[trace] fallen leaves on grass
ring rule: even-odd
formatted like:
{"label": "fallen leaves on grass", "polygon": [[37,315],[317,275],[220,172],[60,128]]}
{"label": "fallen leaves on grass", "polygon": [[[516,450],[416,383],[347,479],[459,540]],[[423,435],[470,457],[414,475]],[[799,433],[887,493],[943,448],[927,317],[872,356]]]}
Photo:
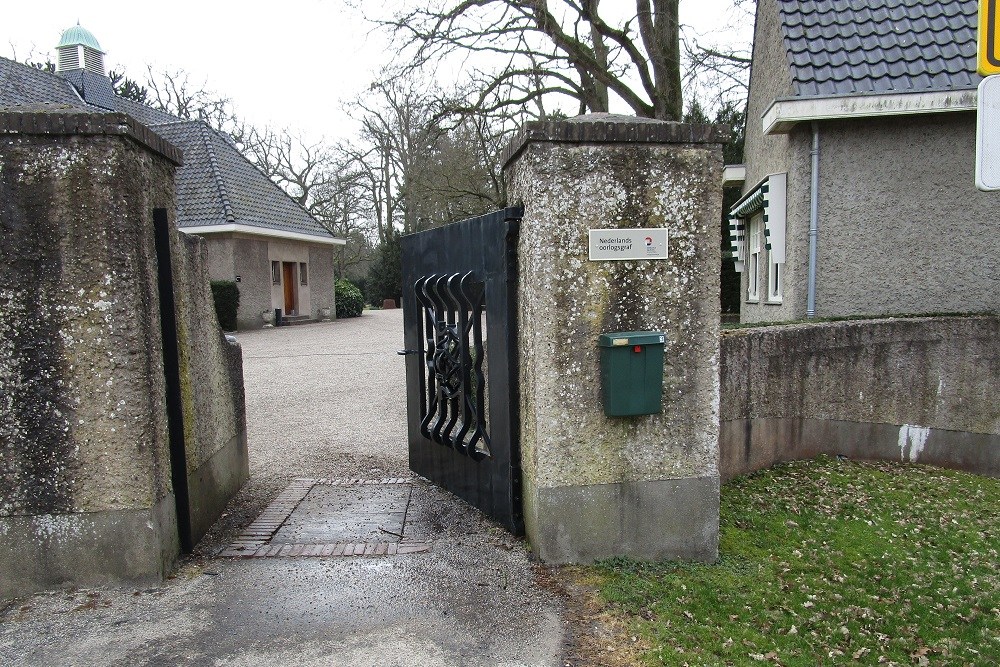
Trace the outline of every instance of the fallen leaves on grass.
{"label": "fallen leaves on grass", "polygon": [[906,665],[961,665],[990,664],[983,656],[1000,654],[1000,539],[1000,480],[911,464],[865,463],[825,458],[786,464],[736,480],[723,488],[719,564],[639,563],[618,558],[595,568],[603,597],[651,648],[644,656],[651,664],[756,664],[809,665],[852,662]]}

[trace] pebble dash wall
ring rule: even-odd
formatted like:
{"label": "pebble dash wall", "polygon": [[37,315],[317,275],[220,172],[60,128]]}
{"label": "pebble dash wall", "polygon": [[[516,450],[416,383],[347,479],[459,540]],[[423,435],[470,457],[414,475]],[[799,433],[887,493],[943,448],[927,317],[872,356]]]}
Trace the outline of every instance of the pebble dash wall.
{"label": "pebble dash wall", "polygon": [[[506,163],[511,203],[525,206],[518,247],[521,444],[525,522],[530,545],[547,562],[587,562],[617,554],[651,559],[674,558],[710,561],[717,557],[719,492],[718,447],[719,284],[722,147],[727,135],[723,128],[596,114],[563,121],[529,124],[510,149]],[[642,416],[605,417],[602,407],[597,340],[601,333],[649,329],[665,333],[662,413]],[[667,260],[589,261],[589,229],[667,228]]]}

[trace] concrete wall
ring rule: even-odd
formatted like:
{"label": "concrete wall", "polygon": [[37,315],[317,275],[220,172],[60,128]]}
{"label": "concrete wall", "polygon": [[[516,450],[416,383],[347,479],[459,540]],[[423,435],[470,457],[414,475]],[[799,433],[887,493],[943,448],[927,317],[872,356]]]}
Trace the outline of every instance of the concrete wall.
{"label": "concrete wall", "polygon": [[181,377],[185,443],[192,536],[195,542],[204,535],[223,511],[227,502],[249,477],[242,361],[239,344],[227,342],[217,323],[211,291],[207,245],[204,239],[177,232],[172,257]]}
{"label": "concrete wall", "polygon": [[[41,114],[0,114],[0,256],[0,397],[0,459],[4,460],[0,489],[0,598],[69,583],[101,583],[120,579],[157,580],[167,572],[178,552],[176,517],[171,487],[158,305],[156,266],[151,215],[154,207],[174,207],[173,163],[166,157],[115,130],[113,121],[99,115]],[[73,123],[90,127],[89,136],[44,133]],[[15,133],[21,124],[36,133]]]}
{"label": "concrete wall", "polygon": [[[178,523],[171,474],[156,257],[152,218],[153,208],[164,208],[175,224],[174,171],[181,154],[128,116],[55,110],[0,113],[0,335],[0,599],[54,586],[160,581],[179,554]],[[172,250],[181,348],[191,498],[198,531],[209,525],[246,474],[239,353],[221,340],[207,284],[207,260],[200,245],[177,232]]]}
{"label": "concrete wall", "polygon": [[841,454],[852,458],[914,461],[996,476],[1000,475],[1000,323],[997,317],[894,319],[780,326],[724,331],[721,337],[721,398],[720,473],[724,480],[783,461],[814,457],[819,454]]}
{"label": "concrete wall", "polygon": [[[725,135],[712,128],[594,115],[563,122],[529,125],[506,166],[511,199],[526,206],[518,243],[521,448],[525,525],[533,549],[547,562],[584,562],[614,555],[712,560],[716,557],[718,522],[717,427],[718,291],[721,141]],[[601,332],[654,330],[666,333],[663,413],[633,417],[605,417],[602,405],[597,337]],[[588,231],[594,228],[668,228],[667,261],[588,261]]]}

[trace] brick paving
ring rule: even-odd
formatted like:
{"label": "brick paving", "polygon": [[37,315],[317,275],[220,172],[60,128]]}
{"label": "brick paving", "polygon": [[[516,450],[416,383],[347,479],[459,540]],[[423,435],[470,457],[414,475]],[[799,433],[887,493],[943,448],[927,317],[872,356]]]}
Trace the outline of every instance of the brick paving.
{"label": "brick paving", "polygon": [[364,491],[382,486],[407,486],[412,493],[412,478],[386,478],[379,480],[368,480],[357,478],[314,479],[308,478],[295,478],[257,518],[242,531],[236,539],[219,553],[221,557],[244,558],[261,558],[399,556],[430,552],[432,546],[430,542],[407,539],[406,534],[406,525],[404,520],[401,534],[396,535],[397,540],[372,540],[298,543],[272,542],[275,536],[293,515],[304,499],[318,486],[358,488]]}

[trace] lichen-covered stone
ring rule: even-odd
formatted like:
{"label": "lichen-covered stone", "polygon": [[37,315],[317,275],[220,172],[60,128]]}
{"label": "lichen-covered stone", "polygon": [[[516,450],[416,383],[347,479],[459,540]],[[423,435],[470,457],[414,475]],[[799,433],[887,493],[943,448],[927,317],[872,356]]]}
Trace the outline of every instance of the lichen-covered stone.
{"label": "lichen-covered stone", "polygon": [[[538,537],[547,518],[539,516],[539,497],[546,489],[667,480],[717,478],[719,284],[722,150],[718,143],[631,141],[601,144],[529,139],[508,166],[511,199],[525,206],[519,241],[519,344],[521,351],[521,441],[527,528]],[[606,418],[602,407],[597,339],[602,332],[656,330],[666,334],[662,414],[636,417]],[[668,260],[588,261],[588,230],[610,228],[668,228]],[[671,135],[686,136],[682,125],[668,128]],[[717,520],[717,504],[704,515]]]}
{"label": "lichen-covered stone", "polygon": [[[127,116],[39,110],[0,113],[0,599],[52,586],[162,579],[179,553],[177,513],[171,471],[153,210],[166,209],[172,222],[175,209],[173,174],[180,157],[175,149]],[[226,342],[217,325],[208,285],[204,244],[179,233],[174,225],[171,248],[180,352],[192,527],[200,537],[248,476],[240,348]]]}
{"label": "lichen-covered stone", "polygon": [[0,515],[52,512],[94,512],[150,506],[169,492],[169,463],[163,402],[162,363],[151,217],[152,207],[173,201],[172,164],[119,137],[88,138],[4,135],[0,150],[3,209],[0,213],[0,389],[0,449],[4,462],[4,483],[0,489]]}

